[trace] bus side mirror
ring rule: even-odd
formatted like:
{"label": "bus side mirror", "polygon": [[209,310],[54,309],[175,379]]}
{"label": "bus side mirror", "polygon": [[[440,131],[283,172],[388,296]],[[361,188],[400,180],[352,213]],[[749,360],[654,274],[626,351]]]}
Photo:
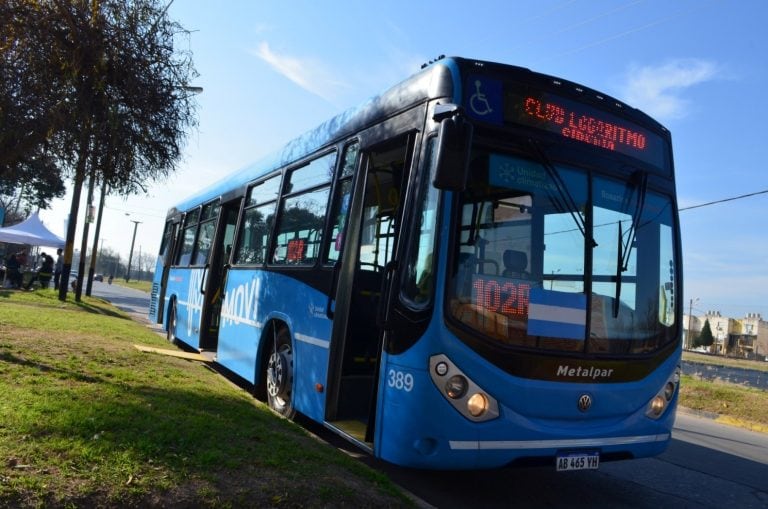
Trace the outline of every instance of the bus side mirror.
{"label": "bus side mirror", "polygon": [[445,111],[441,116],[437,107],[433,119],[441,121],[438,135],[436,164],[437,168],[433,182],[434,186],[439,189],[454,191],[461,191],[465,190],[468,174],[470,149],[473,130],[472,124],[468,122],[458,108],[453,109],[449,112]]}

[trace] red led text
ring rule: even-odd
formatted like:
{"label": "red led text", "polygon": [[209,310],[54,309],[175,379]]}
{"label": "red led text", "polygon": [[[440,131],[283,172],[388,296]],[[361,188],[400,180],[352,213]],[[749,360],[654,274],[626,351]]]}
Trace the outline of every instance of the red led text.
{"label": "red led text", "polygon": [[522,318],[527,317],[529,302],[530,285],[525,283],[514,283],[510,281],[499,280],[487,278],[475,277],[473,280],[473,304],[481,307],[489,311]]}
{"label": "red led text", "polygon": [[641,151],[646,149],[647,140],[645,135],[622,126],[573,111],[555,103],[542,101],[533,97],[526,97],[523,103],[525,114],[536,119],[550,123],[558,127],[562,136],[610,150],[616,150],[618,145],[629,147]]}

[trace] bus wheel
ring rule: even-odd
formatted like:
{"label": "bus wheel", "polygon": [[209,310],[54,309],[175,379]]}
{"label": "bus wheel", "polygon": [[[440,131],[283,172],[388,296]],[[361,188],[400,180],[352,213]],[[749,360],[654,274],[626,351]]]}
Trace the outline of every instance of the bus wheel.
{"label": "bus wheel", "polygon": [[291,401],[293,378],[293,355],[290,338],[287,328],[281,327],[271,339],[270,353],[265,374],[265,383],[267,395],[267,401],[271,409],[280,415],[289,419],[293,418],[296,412]]}
{"label": "bus wheel", "polygon": [[175,301],[172,301],[169,310],[168,319],[167,338],[170,343],[175,344],[177,338],[176,333],[177,321],[177,317],[176,306]]}

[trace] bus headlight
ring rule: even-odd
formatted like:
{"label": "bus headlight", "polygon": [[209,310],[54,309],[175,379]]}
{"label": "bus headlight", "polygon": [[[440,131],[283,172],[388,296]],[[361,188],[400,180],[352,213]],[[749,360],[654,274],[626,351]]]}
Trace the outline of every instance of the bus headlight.
{"label": "bus headlight", "polygon": [[649,407],[649,411],[655,416],[660,416],[662,413],[666,405],[665,399],[661,396],[656,395],[652,400]]}
{"label": "bus headlight", "polygon": [[443,354],[430,357],[429,372],[433,382],[440,392],[453,407],[470,421],[479,422],[490,420],[499,416],[498,402],[465,374]]}
{"label": "bus headlight", "polygon": [[669,378],[665,384],[651,400],[648,404],[646,411],[646,416],[655,419],[660,418],[674,397],[679,387],[681,369],[679,365],[673,374]]}
{"label": "bus headlight", "polygon": [[474,417],[480,417],[487,411],[488,407],[488,399],[484,394],[480,393],[475,393],[468,399],[467,404],[467,412]]}
{"label": "bus headlight", "polygon": [[664,394],[666,401],[670,401],[674,395],[675,390],[675,386],[672,382],[668,382],[665,387]]}
{"label": "bus headlight", "polygon": [[467,381],[465,377],[461,375],[454,375],[448,379],[445,385],[445,391],[448,396],[452,399],[457,399],[461,398],[466,394],[467,390]]}

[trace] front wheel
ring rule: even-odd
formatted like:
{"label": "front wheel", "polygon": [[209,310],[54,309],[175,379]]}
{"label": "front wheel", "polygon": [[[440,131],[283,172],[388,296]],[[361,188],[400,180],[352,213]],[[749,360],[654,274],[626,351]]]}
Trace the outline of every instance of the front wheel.
{"label": "front wheel", "polygon": [[290,337],[287,328],[282,327],[269,340],[271,341],[270,352],[264,376],[267,395],[267,401],[270,408],[277,413],[285,418],[292,419],[296,413],[292,403],[293,367],[293,355]]}

